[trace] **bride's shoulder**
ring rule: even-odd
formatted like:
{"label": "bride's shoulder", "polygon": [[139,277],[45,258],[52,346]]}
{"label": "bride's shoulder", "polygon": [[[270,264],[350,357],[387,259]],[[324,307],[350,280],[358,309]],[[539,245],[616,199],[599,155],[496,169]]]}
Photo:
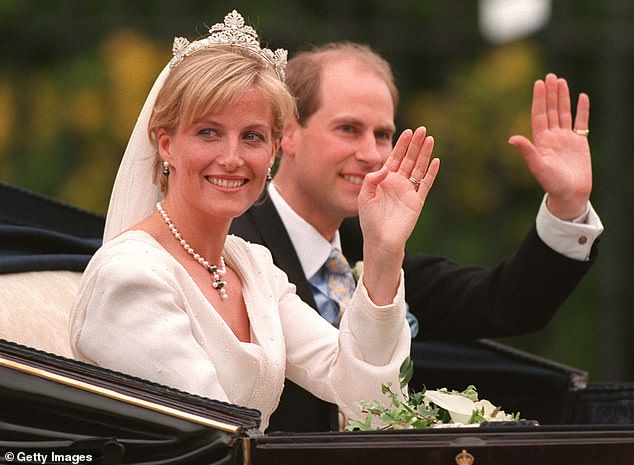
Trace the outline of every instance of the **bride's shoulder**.
{"label": "bride's shoulder", "polygon": [[268,261],[272,262],[272,257],[270,251],[262,245],[249,242],[238,236],[232,234],[226,237],[225,248],[227,255],[234,255],[238,254],[260,261]]}
{"label": "bride's shoulder", "polygon": [[90,272],[92,270],[116,267],[123,270],[130,269],[153,267],[159,262],[164,263],[167,252],[163,248],[151,235],[144,231],[140,230],[128,230],[105,242],[96,252],[89,263],[86,272]]}

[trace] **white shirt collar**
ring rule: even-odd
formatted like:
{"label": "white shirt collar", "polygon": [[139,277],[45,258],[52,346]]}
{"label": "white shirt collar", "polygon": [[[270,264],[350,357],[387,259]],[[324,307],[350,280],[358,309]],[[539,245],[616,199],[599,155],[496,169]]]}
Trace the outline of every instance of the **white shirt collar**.
{"label": "white shirt collar", "polygon": [[296,212],[292,208],[282,197],[279,192],[275,187],[272,180],[268,186],[268,194],[277,210],[293,244],[304,272],[307,279],[310,279],[323,265],[329,256],[333,247],[341,250],[340,238],[339,231],[336,232],[332,242],[327,241],[316,229]]}

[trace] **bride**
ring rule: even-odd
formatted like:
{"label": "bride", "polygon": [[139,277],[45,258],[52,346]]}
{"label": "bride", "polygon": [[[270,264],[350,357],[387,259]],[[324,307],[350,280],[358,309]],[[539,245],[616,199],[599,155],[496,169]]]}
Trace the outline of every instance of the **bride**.
{"label": "bride", "polygon": [[176,38],[173,58],[160,75],[146,101],[121,164],[111,198],[103,245],[86,268],[79,295],[71,313],[71,342],[76,358],[193,393],[261,410],[263,431],[288,378],[329,402],[336,403],[348,418],[361,417],[356,401],[381,397],[381,383],[398,382],[398,367],[410,352],[410,333],[405,317],[402,263],[405,244],[414,227],[439,168],[439,160],[430,160],[434,141],[423,128],[403,132],[382,169],[365,176],[358,200],[365,247],[364,269],[337,330],[297,297],[285,274],[274,266],[268,250],[227,234],[232,220],[251,206],[261,194],[278,148],[285,120],[295,114],[294,100],[283,83],[286,51],[261,49],[256,34],[235,10],[210,29],[210,36],[191,42]]}

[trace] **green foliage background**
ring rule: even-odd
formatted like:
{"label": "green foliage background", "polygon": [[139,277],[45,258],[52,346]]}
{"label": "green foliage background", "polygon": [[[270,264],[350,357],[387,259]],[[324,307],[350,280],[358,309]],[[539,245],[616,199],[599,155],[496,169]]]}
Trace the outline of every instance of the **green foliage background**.
{"label": "green foliage background", "polygon": [[592,380],[620,380],[633,378],[634,296],[632,292],[634,165],[632,161],[634,24],[634,5],[616,0],[556,0],[548,27],[529,38],[501,45],[487,44],[478,32],[476,0],[413,0],[332,2],[309,0],[290,3],[279,0],[227,1],[25,0],[0,0],[0,180],[104,214],[118,164],[143,101],[158,72],[170,58],[173,36],[196,37],[236,7],[274,48],[284,46],[292,53],[308,45],[337,40],[368,42],[392,63],[403,95],[397,123],[402,128],[424,124],[436,139],[436,154],[442,158],[442,170],[409,247],[413,250],[447,255],[462,263],[493,265],[512,251],[533,223],[543,193],[528,173],[519,154],[506,142],[511,134],[530,134],[530,102],[532,82],[551,70],[568,78],[573,92],[588,91],[592,101],[590,138],[595,168],[594,204],[606,225],[599,262],[546,329],[524,337],[510,338],[503,341],[543,356],[590,371]]}

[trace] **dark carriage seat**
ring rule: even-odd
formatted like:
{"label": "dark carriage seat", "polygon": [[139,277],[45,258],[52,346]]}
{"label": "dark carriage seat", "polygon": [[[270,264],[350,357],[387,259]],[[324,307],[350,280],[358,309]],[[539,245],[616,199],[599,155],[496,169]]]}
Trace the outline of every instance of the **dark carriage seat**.
{"label": "dark carriage seat", "polygon": [[67,335],[68,331],[68,311],[76,295],[83,270],[94,252],[100,246],[104,222],[103,217],[35,193],[0,183],[0,281],[0,337],[15,342],[67,357],[71,356]]}

